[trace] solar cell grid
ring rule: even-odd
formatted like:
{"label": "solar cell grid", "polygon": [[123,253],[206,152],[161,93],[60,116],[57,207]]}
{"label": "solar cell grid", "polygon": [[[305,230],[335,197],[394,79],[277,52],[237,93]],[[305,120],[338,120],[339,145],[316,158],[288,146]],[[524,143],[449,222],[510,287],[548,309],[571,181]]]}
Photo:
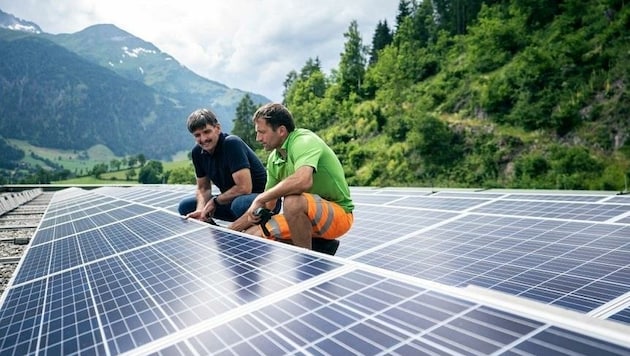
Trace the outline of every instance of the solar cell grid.
{"label": "solar cell grid", "polygon": [[628,307],[614,314],[609,317],[612,320],[619,321],[630,325],[630,307]]}
{"label": "solar cell grid", "polygon": [[149,191],[144,194],[136,196],[125,197],[125,199],[131,200],[135,202],[146,204],[157,199],[159,199],[164,196],[166,192],[158,191]]}
{"label": "solar cell grid", "polygon": [[551,327],[527,340],[515,345],[513,353],[523,352],[527,354],[543,355],[560,353],[565,354],[602,355],[623,355],[628,354],[628,350],[613,344],[609,343],[555,327]]}
{"label": "solar cell grid", "polygon": [[[582,311],[589,311],[621,295],[630,289],[630,282],[624,278],[630,273],[627,269],[630,265],[630,250],[621,250],[583,246],[594,240],[607,239],[605,232],[617,233],[619,226],[610,226],[607,231],[603,224],[596,229],[586,229],[587,224],[557,221],[545,222],[544,226],[565,233],[553,235],[551,240],[546,240],[546,235],[536,219],[523,223],[522,219],[478,216],[470,219],[454,220],[405,239],[394,245],[384,247],[357,258],[360,262],[451,285],[477,284],[485,287],[532,298],[547,303],[555,304]],[[514,228],[514,226],[525,226],[526,232]],[[484,261],[484,267],[480,269],[476,261]],[[513,268],[507,275],[502,271],[507,267]],[[475,225],[486,226],[478,230]],[[590,274],[582,272],[590,269]]]}
{"label": "solar cell grid", "polygon": [[98,205],[83,204],[74,209],[68,209],[63,212],[56,215],[52,218],[48,218],[44,219],[41,225],[43,228],[58,225],[64,222],[68,222],[84,218],[88,218],[101,213],[114,210],[129,204],[127,202],[117,201],[113,201],[101,201]]}
{"label": "solar cell grid", "polygon": [[[392,195],[407,196],[422,196],[431,195],[434,191],[429,189],[399,188],[398,189],[392,188],[382,188],[380,189],[367,189],[367,191],[376,194]],[[360,191],[362,189],[356,189]],[[354,192],[354,187],[352,188]]]}
{"label": "solar cell grid", "polygon": [[609,203],[628,204],[630,205],[630,194],[626,193],[625,195],[617,195],[608,197],[608,198],[604,200]]}
{"label": "solar cell grid", "polygon": [[[214,274],[216,284],[208,284],[176,264],[153,248],[145,248],[140,250],[133,251],[122,256],[125,263],[148,292],[177,328],[182,328],[192,325],[225,312],[237,306],[233,291],[226,291],[216,286],[226,283],[219,277],[230,278]],[[167,253],[171,246],[163,247]]]}
{"label": "solar cell grid", "polygon": [[21,355],[32,354],[36,351],[40,333],[42,309],[43,309],[46,291],[45,280],[37,280],[31,283],[13,288],[5,292],[7,294],[4,305],[8,306],[0,309],[0,355],[10,354]]}
{"label": "solar cell grid", "polygon": [[408,207],[443,210],[459,211],[463,211],[484,203],[489,200],[483,199],[448,198],[444,197],[431,196],[429,197],[406,197],[397,201],[394,205],[402,207]]}
{"label": "solar cell grid", "polygon": [[141,238],[138,234],[128,229],[124,224],[120,223],[121,224],[113,224],[101,227],[99,230],[116,252],[123,252],[146,244],[145,240]]}
{"label": "solar cell grid", "polygon": [[72,217],[68,214],[64,214],[59,216],[48,219],[42,221],[40,225],[41,228],[54,228],[56,224],[57,225],[66,222],[71,221]]}
{"label": "solar cell grid", "polygon": [[137,188],[139,189],[125,190],[121,191],[121,193],[117,197],[121,199],[134,201],[134,200],[138,199],[142,199],[144,197],[149,196],[153,196],[157,194],[160,194],[160,192],[154,189],[142,188]]}
{"label": "solar cell grid", "polygon": [[75,238],[62,238],[53,242],[53,245],[51,257],[51,263],[48,274],[52,274],[63,270],[75,267],[82,264],[82,260],[77,241]]}
{"label": "solar cell grid", "polygon": [[[630,291],[630,227],[618,216],[599,221],[612,214],[606,209],[625,205],[593,202],[567,203],[582,196],[553,194],[533,198],[527,194],[510,195],[510,209],[499,213],[482,211],[464,212],[468,206],[502,201],[505,193],[443,192],[397,189],[357,189],[355,224],[343,240],[336,258],[310,253],[182,219],[162,208],[175,212],[179,198],[192,193],[194,186],[179,189],[164,187],[101,188],[86,194],[74,190],[57,195],[35,236],[8,289],[0,300],[0,354],[48,353],[117,354],[128,352],[179,355],[218,353],[311,354],[412,354],[433,352],[439,354],[488,354],[549,353],[630,354],[630,341],[604,333],[586,334],[577,324],[542,321],[526,311],[511,313],[468,291],[438,285],[466,286],[471,284],[583,313],[610,309],[609,302],[617,302]],[[624,328],[628,323],[629,307],[605,316]],[[424,209],[425,202],[439,202]],[[571,204],[563,214],[560,206]],[[427,284],[422,280],[430,280],[441,284]],[[403,207],[410,202],[420,207]]]}
{"label": "solar cell grid", "polygon": [[60,191],[54,194],[51,199],[49,204],[51,208],[56,208],[63,207],[79,203],[87,199],[91,199],[98,198],[98,196],[89,191],[77,189],[75,193],[76,194],[68,195],[63,194],[67,191]]}
{"label": "solar cell grid", "polygon": [[[436,292],[372,274],[368,272],[355,270],[298,293],[292,295],[192,336],[186,340],[199,354],[281,353],[332,354],[405,354],[432,351],[444,354],[488,354],[506,352],[516,345],[522,350],[553,347],[556,353],[571,353],[583,347],[594,354],[611,354],[629,352],[623,347],[556,327],[552,327],[540,322]],[[561,337],[561,342],[553,342],[553,337]]]}
{"label": "solar cell grid", "polygon": [[19,284],[26,281],[41,277],[47,274],[50,265],[52,245],[50,244],[45,244],[36,246],[29,249],[29,253],[24,257],[14,278],[14,284]]}
{"label": "solar cell grid", "polygon": [[175,331],[175,327],[141,285],[118,258],[109,258],[86,266],[87,277],[92,287],[92,292],[103,328],[110,352],[114,354],[119,354],[132,349],[138,346],[165,336]]}
{"label": "solar cell grid", "polygon": [[433,194],[434,196],[445,197],[463,198],[486,199],[495,199],[500,198],[506,196],[506,194],[502,193],[477,192],[458,191],[439,191]]}
{"label": "solar cell grid", "polygon": [[86,209],[94,207],[103,204],[112,202],[114,200],[112,198],[99,196],[97,195],[91,194],[77,199],[77,201],[68,203],[65,202],[56,204],[51,204],[47,211],[46,218],[54,217],[62,215],[70,214],[77,211]]}
{"label": "solar cell grid", "polygon": [[401,199],[401,196],[389,195],[361,194],[351,196],[354,203],[361,204],[367,204],[384,205],[395,202]]}
{"label": "solar cell grid", "polygon": [[108,256],[113,255],[115,252],[112,246],[108,243],[106,238],[102,234],[100,230],[93,230],[78,234],[76,238],[80,248],[83,262],[86,263]]}
{"label": "solar cell grid", "polygon": [[567,194],[507,194],[503,199],[510,200],[526,200],[547,201],[570,202],[599,202],[606,199],[609,195],[589,195]]}
{"label": "solar cell grid", "polygon": [[182,198],[182,193],[176,192],[165,191],[150,197],[143,198],[142,200],[139,200],[140,203],[156,206],[156,204],[159,204],[166,200],[168,200],[175,197],[175,198],[180,199]]}
{"label": "solar cell grid", "polygon": [[340,239],[340,246],[344,246],[337,251],[337,256],[346,257],[357,255],[381,245],[390,243],[397,238],[401,237],[445,220],[447,220],[457,215],[450,212],[428,211],[421,211],[414,209],[383,206],[379,207],[364,209],[361,214],[354,214],[354,224],[350,231]]}
{"label": "solar cell grid", "polygon": [[30,244],[32,246],[37,245],[48,242],[52,240],[54,235],[54,229],[50,228],[42,230],[40,229],[36,231]]}
{"label": "solar cell grid", "polygon": [[554,219],[565,219],[603,222],[616,217],[628,211],[628,206],[619,204],[578,203],[538,201],[524,201],[517,203],[511,200],[498,200],[489,204],[478,207],[471,210],[472,212],[488,214],[494,214],[518,216],[540,217]]}
{"label": "solar cell grid", "polygon": [[118,209],[107,211],[108,214],[114,218],[120,220],[148,213],[155,211],[153,208],[147,207],[140,205],[135,204],[131,205],[126,205]]}
{"label": "solar cell grid", "polygon": [[72,354],[103,354],[105,350],[95,311],[90,294],[89,284],[81,270],[75,270],[68,273],[52,276],[48,284],[49,291],[43,317],[42,330],[42,337],[39,346],[39,352],[47,354],[67,355]]}

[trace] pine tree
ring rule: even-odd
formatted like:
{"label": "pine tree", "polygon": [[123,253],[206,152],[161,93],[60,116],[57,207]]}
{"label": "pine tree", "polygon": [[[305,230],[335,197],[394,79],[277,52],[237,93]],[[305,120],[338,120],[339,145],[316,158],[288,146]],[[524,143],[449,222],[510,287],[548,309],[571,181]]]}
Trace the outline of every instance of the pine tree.
{"label": "pine tree", "polygon": [[400,27],[404,22],[406,18],[410,16],[412,12],[411,7],[411,1],[409,0],[400,0],[398,7],[398,13],[396,17],[396,33]]}
{"label": "pine tree", "polygon": [[231,133],[239,137],[249,146],[255,150],[257,144],[256,140],[256,133],[252,121],[252,117],[257,108],[248,93],[246,94],[239,103],[236,109],[236,116],[233,121],[234,125]]}
{"label": "pine tree", "polygon": [[340,94],[343,98],[347,98],[353,92],[358,94],[365,74],[365,67],[366,61],[365,54],[367,50],[362,43],[362,39],[359,32],[357,21],[353,20],[350,25],[348,30],[344,35],[347,41],[344,46],[344,51],[341,55],[339,67],[339,75],[337,79],[340,86]]}
{"label": "pine tree", "polygon": [[282,96],[283,96],[283,104],[287,104],[287,99],[290,95],[292,88],[293,84],[295,83],[298,78],[297,72],[295,70],[291,70],[287,75],[285,80],[283,83],[284,88]]}
{"label": "pine tree", "polygon": [[369,65],[373,65],[378,59],[378,52],[384,48],[391,43],[393,39],[393,35],[389,28],[386,20],[382,21],[384,22],[379,21],[377,25],[373,36],[371,49],[370,54]]}

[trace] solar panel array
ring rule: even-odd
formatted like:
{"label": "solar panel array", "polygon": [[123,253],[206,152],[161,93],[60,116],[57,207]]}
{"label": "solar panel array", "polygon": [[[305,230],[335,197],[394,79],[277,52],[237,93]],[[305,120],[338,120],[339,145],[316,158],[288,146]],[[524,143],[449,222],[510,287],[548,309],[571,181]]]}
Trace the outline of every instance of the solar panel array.
{"label": "solar panel array", "polygon": [[56,193],[0,302],[0,354],[116,354],[128,353],[169,355],[222,354],[630,354],[630,197],[608,193],[445,190],[435,192],[429,189],[351,188],[356,206],[354,227],[342,239],[337,255],[332,257],[177,217],[178,200],[194,192],[192,186],[139,186],[130,188],[106,187],[90,190],[71,188]]}

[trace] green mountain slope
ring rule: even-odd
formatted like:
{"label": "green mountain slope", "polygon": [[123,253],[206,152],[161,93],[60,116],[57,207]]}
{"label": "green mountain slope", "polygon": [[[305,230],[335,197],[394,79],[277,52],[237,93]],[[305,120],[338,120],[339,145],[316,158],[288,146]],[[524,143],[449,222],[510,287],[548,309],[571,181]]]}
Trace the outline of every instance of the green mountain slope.
{"label": "green mountain slope", "polygon": [[[123,77],[141,82],[165,96],[169,97],[177,106],[188,109],[204,107],[209,107],[213,109],[221,120],[225,130],[230,132],[235,113],[235,107],[246,92],[236,89],[232,89],[223,84],[202,77],[188,69],[171,56],[161,51],[155,46],[120,29],[113,25],[105,24],[99,24],[87,28],[81,31],[71,34],[49,35],[50,39],[89,60],[104,67],[112,70]],[[255,103],[267,102],[270,100],[258,94],[248,93]]]}
{"label": "green mountain slope", "polygon": [[329,77],[321,72],[318,63],[309,60],[301,70],[288,77],[290,85],[285,100],[302,125],[319,131],[339,154],[350,182],[355,185],[390,185],[626,190],[630,180],[630,5],[616,0],[589,1],[577,0],[552,1],[435,0],[418,2],[401,1],[395,29],[391,31],[381,23],[373,37],[371,58],[365,58],[363,43],[355,23],[349,25],[338,71]]}
{"label": "green mountain slope", "polygon": [[0,136],[25,140],[37,146],[67,149],[85,149],[97,144],[103,144],[119,155],[142,152],[153,157],[167,156],[190,145],[186,131],[179,135],[181,120],[187,112],[142,83],[123,78],[112,71],[96,65],[58,45],[40,36],[13,36],[12,31],[0,30]]}

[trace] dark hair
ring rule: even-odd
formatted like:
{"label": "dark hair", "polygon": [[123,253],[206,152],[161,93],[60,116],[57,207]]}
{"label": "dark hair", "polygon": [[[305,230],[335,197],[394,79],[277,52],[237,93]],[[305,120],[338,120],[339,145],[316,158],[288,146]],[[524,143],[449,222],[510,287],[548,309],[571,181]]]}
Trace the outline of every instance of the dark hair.
{"label": "dark hair", "polygon": [[253,121],[254,121],[260,118],[264,118],[274,131],[281,126],[285,126],[288,132],[294,131],[295,125],[293,117],[290,111],[286,107],[281,104],[277,103],[268,103],[259,108],[253,115]]}
{"label": "dark hair", "polygon": [[190,114],[187,120],[187,126],[190,133],[192,133],[197,130],[205,128],[207,124],[215,127],[220,125],[216,116],[213,112],[207,109],[198,109]]}

